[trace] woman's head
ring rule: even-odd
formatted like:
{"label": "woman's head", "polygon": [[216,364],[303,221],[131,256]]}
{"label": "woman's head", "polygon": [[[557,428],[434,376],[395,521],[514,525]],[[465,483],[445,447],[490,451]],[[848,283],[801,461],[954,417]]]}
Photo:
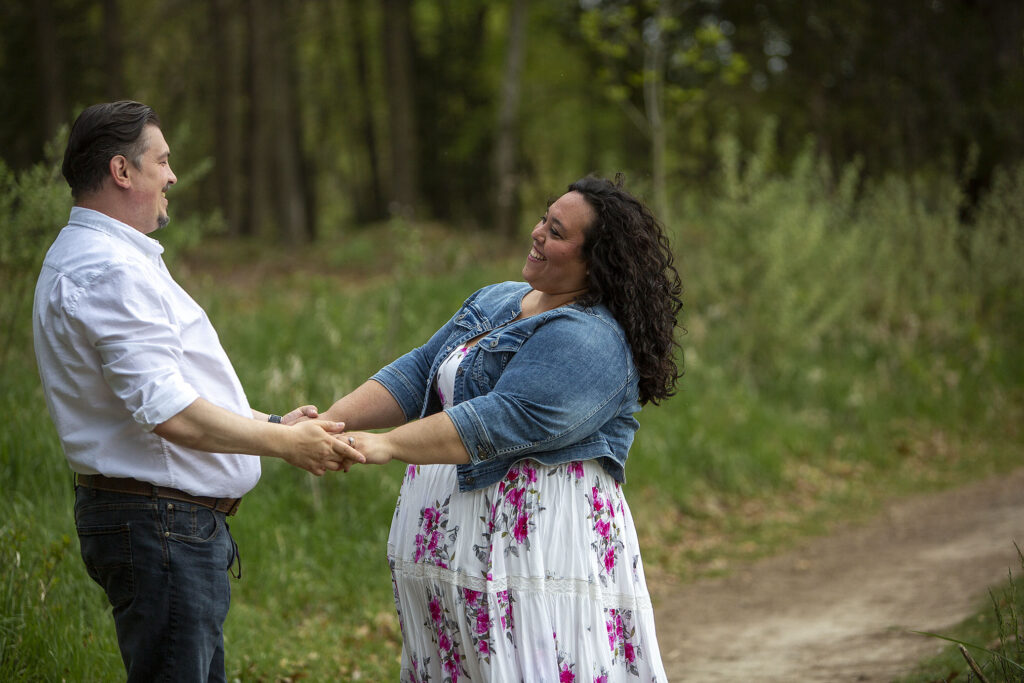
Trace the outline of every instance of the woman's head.
{"label": "woman's head", "polygon": [[619,176],[614,183],[606,179],[589,176],[574,182],[559,202],[568,197],[585,202],[591,211],[590,221],[581,228],[583,239],[579,255],[585,274],[585,290],[576,300],[585,305],[601,303],[608,307],[626,333],[640,377],[640,402],[658,401],[673,395],[676,382],[681,375],[675,358],[677,317],[682,307],[682,284],[674,263],[671,247],[662,227],[647,207],[624,189]]}
{"label": "woman's head", "polygon": [[578,192],[568,192],[551,203],[532,231],[532,245],[522,272],[523,277],[534,289],[550,296],[575,298],[587,288],[587,266],[583,256],[583,249],[586,231],[593,222],[595,215],[590,205]]}

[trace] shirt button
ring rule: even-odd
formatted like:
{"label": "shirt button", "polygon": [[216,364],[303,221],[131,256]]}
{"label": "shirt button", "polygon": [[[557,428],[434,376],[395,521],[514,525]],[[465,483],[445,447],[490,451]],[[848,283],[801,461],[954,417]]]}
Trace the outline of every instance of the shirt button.
{"label": "shirt button", "polygon": [[174,507],[174,505],[170,503],[166,506],[169,511],[173,511]]}
{"label": "shirt button", "polygon": [[169,531],[165,531],[164,534],[165,537],[169,537],[170,534]]}

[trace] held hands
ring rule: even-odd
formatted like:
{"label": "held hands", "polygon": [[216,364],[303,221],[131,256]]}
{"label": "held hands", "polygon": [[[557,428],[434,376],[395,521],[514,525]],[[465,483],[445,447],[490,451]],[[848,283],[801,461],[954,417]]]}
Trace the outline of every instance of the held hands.
{"label": "held hands", "polygon": [[358,451],[350,446],[344,438],[338,438],[344,428],[344,423],[309,419],[304,414],[305,421],[292,425],[287,431],[288,441],[282,455],[283,459],[290,464],[308,471],[317,476],[321,476],[327,471],[348,471],[352,464],[366,462],[366,458]]}
{"label": "held hands", "polygon": [[319,412],[315,405],[302,405],[282,416],[281,425],[301,427],[311,424],[318,426],[309,433],[320,439],[325,433],[331,435],[331,450],[327,452],[290,452],[285,460],[320,477],[327,471],[343,471],[347,473],[353,464],[385,464],[391,461],[392,456],[386,447],[386,434],[379,434],[364,432],[343,432],[344,423],[318,420]]}

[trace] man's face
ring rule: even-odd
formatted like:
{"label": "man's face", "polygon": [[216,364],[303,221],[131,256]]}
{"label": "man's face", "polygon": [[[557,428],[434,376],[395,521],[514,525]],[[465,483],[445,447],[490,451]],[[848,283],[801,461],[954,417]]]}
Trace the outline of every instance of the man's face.
{"label": "man's face", "polygon": [[142,134],[145,142],[144,151],[139,160],[139,166],[135,167],[130,161],[132,178],[131,191],[132,213],[135,219],[133,227],[147,234],[165,226],[169,221],[165,191],[176,182],[176,177],[170,167],[169,162],[170,151],[160,129],[153,125],[147,125]]}

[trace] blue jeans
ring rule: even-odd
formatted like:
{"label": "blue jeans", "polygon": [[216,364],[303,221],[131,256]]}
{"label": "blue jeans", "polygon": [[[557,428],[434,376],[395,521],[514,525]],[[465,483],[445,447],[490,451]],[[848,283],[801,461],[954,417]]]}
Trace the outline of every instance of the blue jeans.
{"label": "blue jeans", "polygon": [[75,516],[82,557],[89,574],[105,591],[113,610],[117,637],[129,681],[225,681],[223,628],[230,602],[229,568],[238,553],[223,514],[208,508],[176,500],[102,491],[80,486],[76,488]]}

